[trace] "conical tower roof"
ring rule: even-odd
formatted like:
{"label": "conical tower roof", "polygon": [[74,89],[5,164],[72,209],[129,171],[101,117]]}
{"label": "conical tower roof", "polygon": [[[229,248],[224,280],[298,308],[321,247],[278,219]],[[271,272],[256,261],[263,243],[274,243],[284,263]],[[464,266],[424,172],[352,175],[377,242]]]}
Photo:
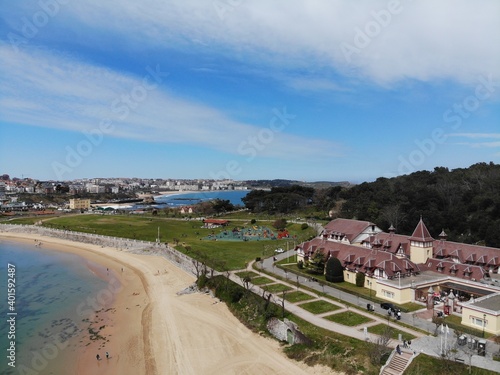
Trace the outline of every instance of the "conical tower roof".
{"label": "conical tower roof", "polygon": [[412,235],[409,239],[412,241],[425,242],[430,242],[434,241],[434,240],[430,234],[423,221],[422,217],[421,217],[419,222],[416,227]]}

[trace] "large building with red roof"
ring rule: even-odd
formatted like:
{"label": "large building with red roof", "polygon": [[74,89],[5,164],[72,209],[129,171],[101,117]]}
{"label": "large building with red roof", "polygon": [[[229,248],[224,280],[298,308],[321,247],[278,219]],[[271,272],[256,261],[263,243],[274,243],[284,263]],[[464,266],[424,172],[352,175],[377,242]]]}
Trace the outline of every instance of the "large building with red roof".
{"label": "large building with red roof", "polygon": [[[355,283],[357,273],[362,272],[365,276],[365,286],[375,292],[376,296],[398,304],[410,302],[421,302],[434,309],[434,296],[446,296],[447,310],[449,313],[466,311],[462,317],[462,323],[477,328],[480,321],[486,331],[500,334],[500,306],[492,310],[491,303],[482,303],[490,309],[479,306],[483,299],[489,300],[493,296],[500,295],[500,249],[447,241],[447,235],[443,231],[434,240],[421,217],[411,236],[396,234],[392,225],[387,234],[371,222],[345,219],[336,219],[327,224],[319,236],[296,247],[298,260],[305,262],[319,252],[324,254],[325,260],[331,257],[339,259],[344,267],[344,281]],[[447,296],[452,296],[450,301]]]}

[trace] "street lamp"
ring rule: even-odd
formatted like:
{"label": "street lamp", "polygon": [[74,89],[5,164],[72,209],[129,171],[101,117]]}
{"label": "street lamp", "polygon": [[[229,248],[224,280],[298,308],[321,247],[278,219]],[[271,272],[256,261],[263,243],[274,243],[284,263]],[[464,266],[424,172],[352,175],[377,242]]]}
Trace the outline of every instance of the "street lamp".
{"label": "street lamp", "polygon": [[485,331],[486,319],[486,314],[483,314],[483,327],[482,336],[484,339],[485,335]]}

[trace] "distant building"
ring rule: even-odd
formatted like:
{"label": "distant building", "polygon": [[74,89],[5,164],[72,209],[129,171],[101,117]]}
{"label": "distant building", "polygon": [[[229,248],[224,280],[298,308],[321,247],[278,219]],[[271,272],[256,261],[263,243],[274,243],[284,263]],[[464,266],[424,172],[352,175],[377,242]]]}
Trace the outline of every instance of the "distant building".
{"label": "distant building", "polygon": [[88,210],[90,207],[90,199],[82,199],[76,198],[78,199],[70,199],[69,204],[69,208],[72,210]]}
{"label": "distant building", "polygon": [[194,211],[192,206],[183,206],[182,208],[181,206],[180,213],[183,214],[192,214]]}
{"label": "distant building", "polygon": [[203,221],[205,229],[206,228],[214,228],[226,226],[230,223],[229,222],[228,220],[218,219],[204,219]]}

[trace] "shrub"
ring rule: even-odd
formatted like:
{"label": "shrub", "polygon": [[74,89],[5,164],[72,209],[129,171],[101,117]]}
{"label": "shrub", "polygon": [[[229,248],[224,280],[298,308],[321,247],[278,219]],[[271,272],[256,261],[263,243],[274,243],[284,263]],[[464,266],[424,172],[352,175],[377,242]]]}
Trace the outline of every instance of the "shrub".
{"label": "shrub", "polygon": [[356,275],[356,286],[360,287],[364,287],[365,281],[365,274],[361,272],[358,272]]}
{"label": "shrub", "polygon": [[196,282],[197,284],[198,289],[202,289],[206,286],[208,278],[207,277],[205,273],[202,273],[199,278],[198,278]]}
{"label": "shrub", "polygon": [[309,228],[309,225],[307,223],[303,223],[302,225],[301,223],[301,230],[305,230]]}
{"label": "shrub", "polygon": [[251,219],[251,223],[252,225],[256,223],[256,219]]}
{"label": "shrub", "polygon": [[304,267],[304,263],[301,259],[297,264],[297,266],[299,269],[303,269]]}
{"label": "shrub", "polygon": [[339,282],[344,282],[343,268],[341,263],[339,259],[334,257],[330,257],[332,258],[329,258],[326,264],[326,268],[325,277],[327,281],[334,282],[334,283]]}

